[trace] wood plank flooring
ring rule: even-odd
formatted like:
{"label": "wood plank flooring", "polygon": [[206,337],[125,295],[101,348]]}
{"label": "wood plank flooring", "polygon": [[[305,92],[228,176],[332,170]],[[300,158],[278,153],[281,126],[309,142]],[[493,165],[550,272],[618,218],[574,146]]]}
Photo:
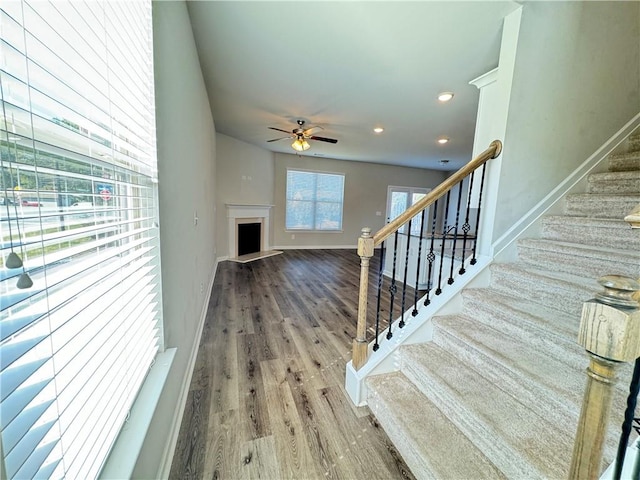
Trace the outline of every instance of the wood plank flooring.
{"label": "wood plank flooring", "polygon": [[[186,407],[170,474],[172,479],[414,479],[411,473],[367,407],[353,407],[344,390],[345,364],[349,360],[356,324],[359,275],[359,258],[354,250],[289,250],[279,255],[244,264],[226,261],[219,264],[211,296]],[[388,313],[389,299],[383,298],[383,307]],[[377,282],[371,277],[372,293]]]}

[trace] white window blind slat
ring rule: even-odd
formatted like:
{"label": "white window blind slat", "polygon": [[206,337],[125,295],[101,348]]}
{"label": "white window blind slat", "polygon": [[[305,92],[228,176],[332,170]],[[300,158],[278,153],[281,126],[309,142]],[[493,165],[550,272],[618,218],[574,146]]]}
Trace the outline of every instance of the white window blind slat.
{"label": "white window blind slat", "polygon": [[[31,429],[17,446],[12,451],[5,455],[7,469],[7,473],[11,478],[18,471],[23,468],[27,459],[34,454],[39,456],[43,453],[36,448],[45,437],[49,431],[55,424],[55,422],[48,423]],[[38,464],[36,470],[41,466]],[[20,478],[31,478],[26,476]]]}
{"label": "white window blind slat", "polygon": [[45,309],[41,312],[33,314],[23,314],[10,318],[0,320],[0,343],[2,342],[26,326],[32,323],[39,318],[45,313]]}
{"label": "white window blind slat", "polygon": [[37,336],[20,341],[7,346],[2,352],[2,356],[0,356],[0,370],[4,370],[15,361],[47,337],[46,335],[39,335]]}
{"label": "white window blind slat", "polygon": [[[129,4],[102,0],[83,2],[17,0],[0,4],[0,95],[0,194],[5,200],[0,207],[0,416],[4,466],[9,478],[96,478],[161,344],[159,322],[161,318],[161,298],[157,217],[154,99],[150,0]],[[6,258],[12,251],[22,258],[24,267],[12,270],[5,267]],[[33,287],[20,289],[15,282],[24,271],[33,279]]]}
{"label": "white window blind slat", "polygon": [[[111,425],[103,424],[101,426],[105,434],[102,438],[95,438],[95,446],[99,447],[102,442],[103,450],[94,449],[94,456],[83,460],[78,472],[78,478],[92,477],[95,471],[101,467],[105,457],[104,453],[108,451],[112,446],[115,439],[126,418],[127,412],[124,412],[118,422],[113,422]],[[127,392],[126,389],[121,389],[122,396],[118,398],[114,396],[112,400],[120,400],[117,404],[110,406],[113,411],[122,411],[122,405],[129,404],[133,401],[132,391]],[[138,383],[142,381],[148,370],[148,366],[146,369],[140,369],[131,372],[130,378],[132,382]],[[137,365],[150,365],[153,350],[150,352],[142,352],[140,358],[134,358]],[[148,348],[153,347],[153,343],[149,343],[144,346]],[[72,464],[70,471],[73,473],[75,465]],[[91,423],[86,424],[89,428]],[[111,426],[111,431],[108,430]]]}
{"label": "white window blind slat", "polygon": [[13,422],[3,429],[3,448],[6,452],[10,452],[14,447],[38,421],[44,413],[53,403],[53,399],[34,406],[28,409],[24,409],[24,413],[21,417],[21,422]]}
{"label": "white window blind slat", "polygon": [[22,386],[12,393],[7,399],[2,401],[2,409],[0,412],[0,417],[2,421],[3,429],[11,423],[18,415],[21,412],[48,386],[53,379],[53,375],[52,377],[26,386]]}

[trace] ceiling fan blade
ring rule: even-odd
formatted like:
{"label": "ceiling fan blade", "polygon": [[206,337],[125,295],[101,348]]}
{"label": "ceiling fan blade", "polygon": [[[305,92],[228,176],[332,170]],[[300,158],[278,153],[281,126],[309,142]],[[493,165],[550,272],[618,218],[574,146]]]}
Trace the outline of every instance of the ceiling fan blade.
{"label": "ceiling fan blade", "polygon": [[293,132],[285,130],[279,128],[271,127],[267,127],[270,129],[286,133],[290,135]]}
{"label": "ceiling fan blade", "polygon": [[317,129],[324,130],[323,127],[319,126],[314,126],[307,129],[302,132],[305,137],[310,137],[313,130]]}
{"label": "ceiling fan blade", "polygon": [[290,137],[279,137],[281,138],[270,139],[272,140],[267,140],[267,142],[273,142],[285,139],[292,138]]}
{"label": "ceiling fan blade", "polygon": [[325,137],[311,136],[310,139],[320,141],[336,144],[338,141],[337,139],[327,138]]}

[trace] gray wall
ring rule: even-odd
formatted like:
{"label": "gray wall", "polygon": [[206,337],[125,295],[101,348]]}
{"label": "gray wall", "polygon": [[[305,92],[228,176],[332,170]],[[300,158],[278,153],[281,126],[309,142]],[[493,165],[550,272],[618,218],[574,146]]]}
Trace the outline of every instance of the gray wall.
{"label": "gray wall", "polygon": [[[206,297],[206,291],[215,267],[215,236],[214,213],[215,187],[215,138],[214,125],[207,95],[205,90],[185,2],[153,2],[154,53],[156,90],[156,105],[159,177],[160,225],[165,344],[167,348],[177,347],[177,353],[134,471],[133,478],[156,478],[168,443],[173,420],[180,407],[180,395],[185,378],[189,375],[189,359],[193,347],[197,340],[198,327]],[[197,210],[198,224],[194,226],[194,214]],[[205,288],[204,294],[200,288],[201,283]]]}
{"label": "gray wall", "polygon": [[505,138],[495,226],[493,239],[498,238],[640,110],[640,45],[639,36],[640,2],[526,2],[523,10]]}
{"label": "gray wall", "polygon": [[[275,207],[273,221],[274,247],[313,247],[356,246],[362,227],[371,227],[374,233],[383,226],[385,221],[387,189],[388,185],[433,188],[446,178],[446,172],[404,167],[394,167],[380,164],[309,157],[277,153],[275,157]],[[289,232],[285,231],[285,212],[286,174],[287,168],[296,168],[315,171],[345,174],[345,189],[343,219],[343,231],[339,233]],[[378,210],[383,215],[377,216]],[[295,239],[290,238],[295,234]]]}
{"label": "gray wall", "polygon": [[216,136],[216,166],[217,172],[216,199],[216,233],[218,257],[228,256],[228,225],[225,203],[254,204],[274,204],[274,153],[219,133]]}

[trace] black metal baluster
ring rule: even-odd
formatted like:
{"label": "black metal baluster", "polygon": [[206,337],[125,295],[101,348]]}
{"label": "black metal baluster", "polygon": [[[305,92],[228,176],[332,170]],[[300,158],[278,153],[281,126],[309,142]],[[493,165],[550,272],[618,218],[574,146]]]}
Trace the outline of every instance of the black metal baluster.
{"label": "black metal baluster", "polygon": [[390,305],[389,312],[388,331],[386,337],[387,339],[391,339],[393,335],[392,331],[392,327],[394,304],[395,295],[397,290],[396,279],[395,277],[396,273],[397,256],[398,244],[398,236],[399,232],[396,229],[394,237],[394,248],[393,261],[391,281],[389,289],[390,295]]}
{"label": "black metal baluster", "polygon": [[627,399],[627,406],[625,411],[625,415],[615,463],[615,467],[613,476],[614,480],[620,480],[630,434],[633,427],[634,418],[637,400],[637,397],[640,391],[640,358],[636,359],[635,366],[629,390],[629,395]]}
{"label": "black metal baluster", "polygon": [[406,289],[408,268],[409,256],[410,241],[411,235],[411,218],[408,223],[407,240],[406,246],[405,261],[404,273],[403,284],[402,296],[401,309],[401,319],[399,323],[399,327],[403,328],[405,324],[404,320],[405,308]]}
{"label": "black metal baluster", "polygon": [[442,242],[440,254],[440,260],[439,271],[438,286],[435,292],[436,295],[440,295],[442,292],[441,284],[442,286],[442,277],[444,258],[444,252],[445,250],[444,245],[445,237],[448,225],[447,226],[448,216],[448,212],[450,200],[450,191],[451,190],[447,191],[445,207],[444,212],[444,221],[442,238]]}
{"label": "black metal baluster", "polygon": [[471,172],[469,184],[469,188],[467,202],[465,221],[462,227],[463,233],[463,243],[461,265],[459,272],[460,275],[463,275],[466,271],[464,267],[465,260],[466,256],[466,246],[468,234],[470,231],[469,217],[470,213],[472,195],[474,176],[475,172]]}
{"label": "black metal baluster", "polygon": [[425,300],[423,305],[428,306],[430,303],[430,292],[432,288],[432,273],[433,261],[435,260],[434,247],[435,233],[436,229],[437,217],[437,212],[438,200],[435,200],[433,208],[433,215],[431,235],[430,246],[430,250],[427,255],[427,259],[429,263],[427,281],[427,291]]}
{"label": "black metal baluster", "polygon": [[376,315],[375,328],[375,341],[373,347],[373,351],[377,351],[379,348],[379,341],[378,343],[380,328],[380,318],[381,300],[381,296],[383,281],[383,275],[385,255],[385,247],[386,241],[383,241],[381,245],[380,251],[379,272],[378,276],[377,301]]}
{"label": "black metal baluster", "polygon": [[450,275],[447,282],[450,285],[454,283],[454,279],[453,277],[455,258],[458,230],[460,214],[461,202],[462,194],[463,180],[461,180],[458,185],[458,200],[456,214],[454,234],[452,249],[451,261],[450,270]]}
{"label": "black metal baluster", "polygon": [[416,271],[416,281],[414,293],[414,308],[412,312],[413,317],[417,316],[418,312],[417,307],[418,295],[419,277],[421,262],[421,258],[422,244],[424,228],[425,215],[426,209],[423,209],[421,214],[420,231],[418,250],[417,264]]}
{"label": "black metal baluster", "polygon": [[472,257],[470,264],[475,265],[477,261],[476,257],[476,253],[477,245],[479,237],[480,215],[481,211],[481,205],[484,183],[485,174],[486,170],[486,163],[482,165],[482,173],[480,187],[478,202],[478,207],[476,219],[476,234],[474,242]]}

